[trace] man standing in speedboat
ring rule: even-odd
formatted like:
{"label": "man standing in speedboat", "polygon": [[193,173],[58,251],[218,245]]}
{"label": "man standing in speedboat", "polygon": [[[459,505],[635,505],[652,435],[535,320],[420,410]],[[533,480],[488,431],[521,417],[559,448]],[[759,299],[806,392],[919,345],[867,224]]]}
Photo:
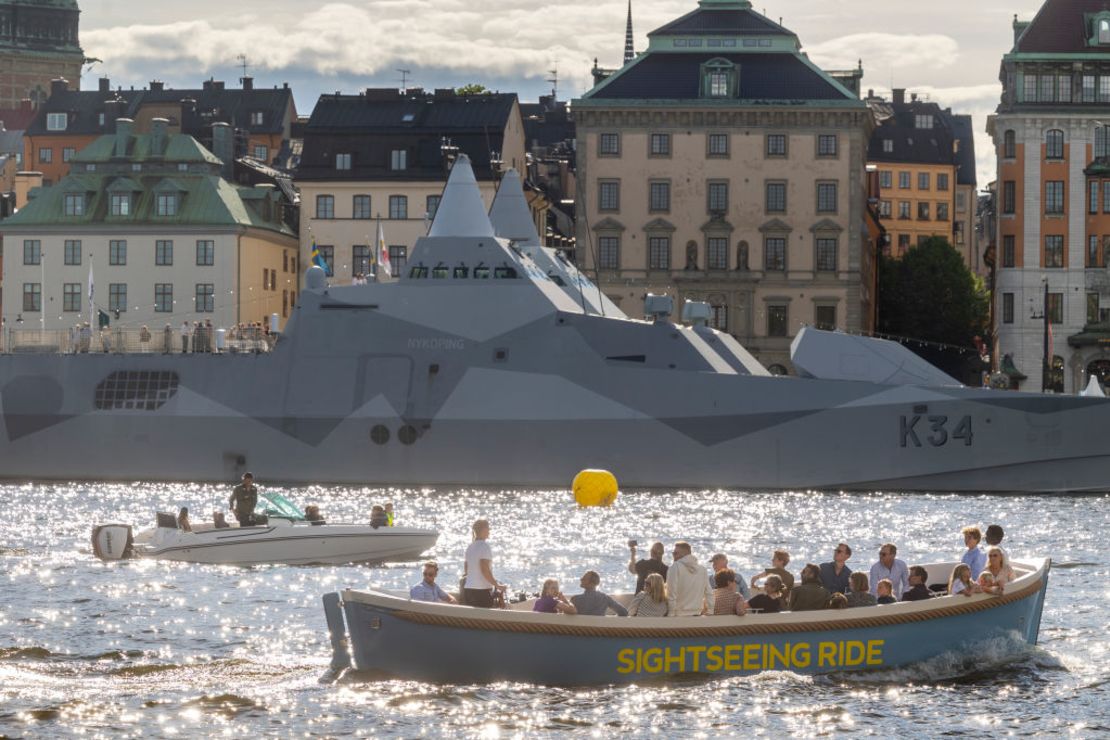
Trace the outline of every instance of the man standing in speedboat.
{"label": "man standing in speedboat", "polygon": [[236,517],[241,527],[254,526],[254,510],[257,503],[258,493],[253,483],[253,476],[252,472],[245,472],[242,478],[242,482],[234,488],[230,498],[229,507]]}
{"label": "man standing in speedboat", "polygon": [[686,541],[680,541],[675,544],[673,551],[673,562],[668,571],[666,584],[669,605],[668,616],[697,616],[713,611],[713,596],[709,586],[707,568],[698,564],[696,558],[692,555],[691,546]]}

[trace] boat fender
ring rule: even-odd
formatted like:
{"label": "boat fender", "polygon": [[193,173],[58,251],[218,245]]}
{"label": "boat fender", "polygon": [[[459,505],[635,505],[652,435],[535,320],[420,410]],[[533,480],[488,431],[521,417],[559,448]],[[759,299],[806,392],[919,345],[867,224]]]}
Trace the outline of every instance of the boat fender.
{"label": "boat fender", "polygon": [[575,476],[572,486],[574,497],[579,506],[588,507],[613,505],[618,495],[618,482],[614,475],[607,470],[593,469],[586,469],[581,471]]}
{"label": "boat fender", "polygon": [[129,525],[119,524],[108,524],[95,526],[92,533],[92,544],[94,553],[99,559],[108,561],[134,558],[132,529]]}

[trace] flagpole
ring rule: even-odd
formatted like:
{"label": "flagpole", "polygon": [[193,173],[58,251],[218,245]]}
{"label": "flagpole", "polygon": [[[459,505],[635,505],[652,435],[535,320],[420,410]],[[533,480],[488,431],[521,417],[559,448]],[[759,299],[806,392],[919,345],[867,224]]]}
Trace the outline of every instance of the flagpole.
{"label": "flagpole", "polygon": [[40,343],[42,342],[44,331],[45,333],[45,314],[46,292],[45,267],[45,262],[46,256],[44,251],[42,251],[40,245],[40,260],[41,280],[40,303]]}

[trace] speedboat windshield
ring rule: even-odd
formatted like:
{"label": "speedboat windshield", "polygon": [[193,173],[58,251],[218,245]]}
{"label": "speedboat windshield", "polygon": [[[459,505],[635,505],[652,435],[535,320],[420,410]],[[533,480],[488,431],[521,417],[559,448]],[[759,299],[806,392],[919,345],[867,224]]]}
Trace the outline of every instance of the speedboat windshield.
{"label": "speedboat windshield", "polygon": [[297,506],[280,494],[267,492],[260,492],[258,501],[255,508],[255,513],[265,515],[269,517],[281,517],[299,521],[305,521],[305,513]]}

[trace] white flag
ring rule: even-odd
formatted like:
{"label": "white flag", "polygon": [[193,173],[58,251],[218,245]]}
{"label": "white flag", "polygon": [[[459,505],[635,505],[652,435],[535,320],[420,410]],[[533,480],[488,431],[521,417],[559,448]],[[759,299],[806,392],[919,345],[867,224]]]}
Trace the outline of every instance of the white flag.
{"label": "white flag", "polygon": [[392,277],[392,272],[388,249],[385,243],[383,228],[379,219],[377,230],[377,256],[379,275],[383,272],[386,277]]}
{"label": "white flag", "polygon": [[90,266],[88,280],[88,297],[89,319],[90,325],[94,322],[96,318],[94,315],[94,281],[92,260],[90,255]]}

